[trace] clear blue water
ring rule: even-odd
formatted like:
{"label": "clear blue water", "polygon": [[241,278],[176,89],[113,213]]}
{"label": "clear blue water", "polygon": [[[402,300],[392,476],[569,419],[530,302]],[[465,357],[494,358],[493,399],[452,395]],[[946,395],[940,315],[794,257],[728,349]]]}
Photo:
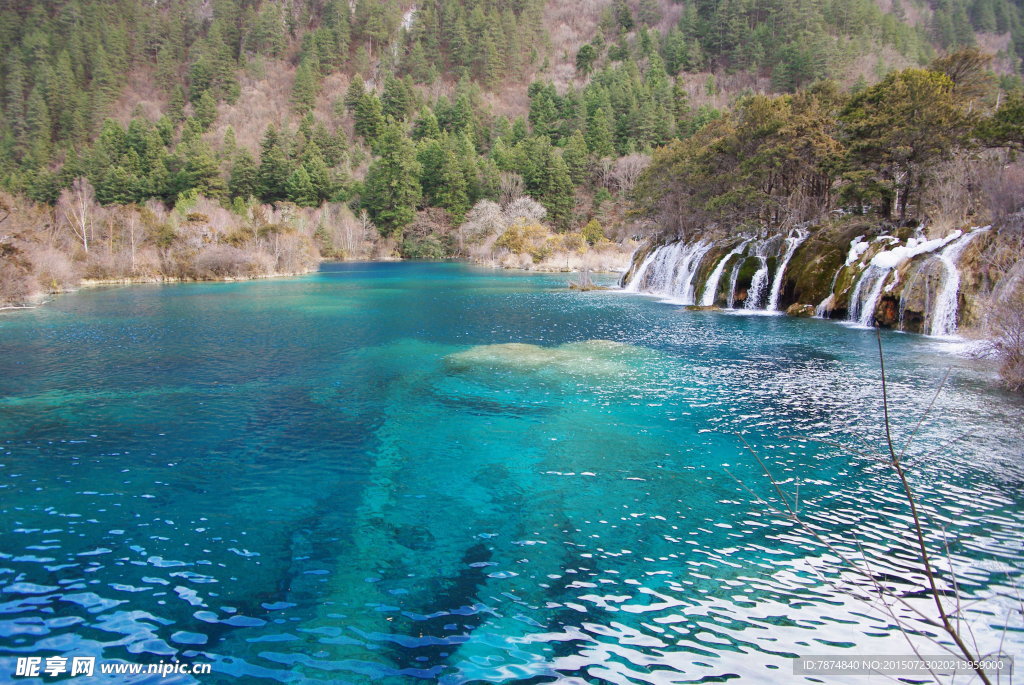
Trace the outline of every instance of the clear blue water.
{"label": "clear blue water", "polygon": [[[909,652],[887,614],[853,598],[867,583],[847,574],[801,529],[779,519],[744,488],[778,502],[740,435],[772,469],[808,521],[851,554],[866,554],[879,580],[927,611],[920,573],[907,549],[909,520],[891,471],[869,455],[882,447],[875,334],[821,321],[686,311],[639,296],[565,290],[565,277],[496,272],[460,264],[328,264],[316,275],[286,280],[85,290],[0,319],[0,682],[18,655],[87,655],[136,663],[173,657],[215,664],[209,682],[551,682],[713,682],[741,676],[746,683],[790,681],[794,655]],[[895,434],[906,438],[949,365],[951,377],[909,453],[940,566],[956,571],[981,648],[1021,651],[1020,589],[1024,555],[1023,402],[996,389],[991,370],[921,337],[886,334]]]}

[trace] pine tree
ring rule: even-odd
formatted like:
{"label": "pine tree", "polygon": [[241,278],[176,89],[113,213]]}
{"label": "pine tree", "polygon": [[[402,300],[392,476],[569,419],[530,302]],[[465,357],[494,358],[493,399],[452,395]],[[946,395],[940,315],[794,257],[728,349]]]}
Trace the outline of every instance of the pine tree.
{"label": "pine tree", "polygon": [[172,121],[179,122],[185,119],[184,110],[186,102],[184,92],[182,85],[178,85],[172,90],[168,106],[167,115]]}
{"label": "pine tree", "polygon": [[189,145],[184,154],[187,160],[184,170],[187,185],[187,189],[193,189],[201,195],[214,199],[218,199],[226,195],[226,186],[220,174],[219,165],[208,145],[200,139]]}
{"label": "pine tree", "polygon": [[475,119],[473,107],[468,94],[463,91],[456,100],[451,113],[450,130],[454,133],[467,133],[471,138],[476,136],[476,132]]}
{"label": "pine tree", "polygon": [[365,92],[356,106],[354,114],[354,129],[356,134],[362,136],[366,142],[372,146],[386,124],[380,99],[373,92]]}
{"label": "pine tree", "polygon": [[295,110],[299,115],[304,115],[313,109],[319,88],[318,68],[314,66],[313,60],[302,60],[296,71],[292,95],[292,103]]}
{"label": "pine tree", "polygon": [[417,40],[413,44],[404,62],[404,69],[413,79],[416,83],[427,84],[432,83],[436,77],[436,72],[428,61],[425,49],[421,41]]}
{"label": "pine tree", "polygon": [[62,50],[59,55],[55,66],[52,93],[50,107],[57,138],[66,141],[74,141],[78,136],[81,125],[81,114],[78,96],[78,89],[71,64],[68,50]]}
{"label": "pine tree", "polygon": [[574,206],[574,190],[568,169],[561,155],[552,148],[545,176],[541,202],[548,211],[548,216],[554,225],[561,230],[566,230],[571,223]]}
{"label": "pine tree", "polygon": [[344,100],[345,107],[349,112],[354,114],[359,104],[362,100],[366,93],[364,81],[360,74],[356,73],[352,78],[349,84]]}
{"label": "pine tree", "polygon": [[202,130],[206,130],[215,120],[217,116],[217,102],[208,90],[203,92],[195,107],[195,118],[199,124]]}
{"label": "pine tree", "polygon": [[584,76],[588,75],[592,71],[594,63],[598,57],[596,49],[590,42],[582,46],[578,51],[575,59],[576,69],[579,74]]}
{"label": "pine tree", "polygon": [[264,201],[273,202],[285,199],[287,182],[291,174],[291,166],[283,148],[280,137],[276,129],[271,124],[265,133],[261,146],[261,157],[258,175],[258,183],[259,195]]}
{"label": "pine tree", "polygon": [[233,158],[237,149],[236,134],[234,128],[230,125],[226,128],[222,138],[221,153],[224,157]]}
{"label": "pine tree", "polygon": [[244,200],[257,195],[259,190],[259,168],[248,150],[242,149],[237,155],[232,166],[229,183],[229,189],[231,197],[239,197]]}
{"label": "pine tree", "polygon": [[307,148],[303,161],[303,166],[308,173],[317,198],[317,204],[323,201],[331,200],[335,195],[337,191],[332,175],[316,143],[311,143]]}
{"label": "pine tree", "polygon": [[421,111],[420,115],[413,128],[412,134],[413,140],[420,140],[440,137],[440,130],[437,119],[430,107],[424,107]]}
{"label": "pine tree", "polygon": [[433,202],[438,206],[447,209],[452,215],[455,222],[461,222],[469,206],[469,199],[467,193],[467,181],[465,173],[451,144],[444,147],[438,172],[438,182],[434,192]]}
{"label": "pine tree", "polygon": [[384,115],[391,117],[397,121],[404,121],[409,115],[414,105],[414,95],[412,90],[406,82],[390,74],[385,81],[381,102]]}
{"label": "pine tree", "polygon": [[593,245],[599,242],[605,238],[604,230],[599,221],[595,218],[590,220],[583,228],[581,232],[588,244]]}
{"label": "pine tree", "polygon": [[535,135],[551,135],[557,131],[558,110],[555,103],[556,95],[552,93],[553,85],[549,88],[536,83],[531,85],[532,90],[529,117]]}
{"label": "pine tree", "polygon": [[577,185],[583,182],[587,174],[589,151],[586,141],[581,131],[577,128],[569,138],[563,151],[562,157],[568,170],[572,182]]}
{"label": "pine tree", "polygon": [[379,158],[370,165],[364,184],[363,204],[383,235],[390,236],[397,234],[414,219],[416,209],[421,197],[421,188],[417,178],[420,171],[414,147],[398,124],[389,124],[383,129],[378,146]]}
{"label": "pine tree", "polygon": [[24,132],[25,110],[25,77],[24,66],[19,55],[19,51],[11,51],[7,56],[4,100],[6,119],[12,126],[15,139],[20,138]]}
{"label": "pine tree", "polygon": [[304,166],[300,165],[291,173],[286,184],[286,196],[288,200],[298,205],[308,207],[315,206],[319,203],[317,193],[312,183],[309,175]]}
{"label": "pine tree", "polygon": [[26,111],[26,131],[25,160],[32,167],[44,165],[49,159],[50,151],[52,126],[48,107],[40,88],[37,86],[32,89],[28,99]]}
{"label": "pine tree", "polygon": [[613,124],[611,117],[604,108],[599,108],[588,120],[586,139],[589,151],[598,157],[616,156],[614,141]]}
{"label": "pine tree", "polygon": [[[436,205],[435,194],[441,185],[441,166],[443,165],[446,142],[439,137],[422,140],[417,149],[417,160],[420,168],[419,177],[422,192],[427,204]],[[445,138],[449,135],[445,133]]]}

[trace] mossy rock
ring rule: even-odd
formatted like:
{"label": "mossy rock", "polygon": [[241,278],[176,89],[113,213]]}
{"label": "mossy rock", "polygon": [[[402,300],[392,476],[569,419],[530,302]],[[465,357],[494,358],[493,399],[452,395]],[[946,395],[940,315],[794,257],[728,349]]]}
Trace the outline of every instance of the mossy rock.
{"label": "mossy rock", "polygon": [[[784,279],[780,304],[786,306],[795,302],[808,303],[819,303],[829,296],[835,275],[844,265],[851,241],[857,236],[870,233],[872,229],[861,220],[812,229],[812,233],[795,252],[788,266]],[[841,275],[836,284],[836,292],[840,292],[847,284],[840,285]]]}
{"label": "mossy rock", "polygon": [[749,290],[750,285],[752,284],[753,278],[756,273],[761,267],[761,262],[759,258],[755,256],[745,257],[740,269],[736,283],[737,292]]}
{"label": "mossy rock", "polygon": [[[961,328],[977,328],[983,325],[987,313],[988,295],[1002,276],[985,257],[990,252],[998,252],[1005,244],[1006,239],[1013,240],[1008,235],[1005,239],[994,231],[989,231],[974,239],[961,255],[959,266],[961,275],[959,324]],[[1016,249],[1015,245],[1009,249]]]}
{"label": "mossy rock", "polygon": [[808,304],[794,303],[789,306],[786,310],[786,315],[789,316],[799,318],[811,318],[815,316],[815,305]]}

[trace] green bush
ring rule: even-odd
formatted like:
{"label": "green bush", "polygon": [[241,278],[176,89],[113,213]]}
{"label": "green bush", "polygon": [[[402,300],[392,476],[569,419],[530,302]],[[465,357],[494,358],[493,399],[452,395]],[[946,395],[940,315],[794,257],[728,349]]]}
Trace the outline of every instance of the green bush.
{"label": "green bush", "polygon": [[401,256],[406,259],[429,260],[442,260],[448,257],[445,248],[437,236],[430,235],[423,238],[412,238],[404,240],[400,249]]}

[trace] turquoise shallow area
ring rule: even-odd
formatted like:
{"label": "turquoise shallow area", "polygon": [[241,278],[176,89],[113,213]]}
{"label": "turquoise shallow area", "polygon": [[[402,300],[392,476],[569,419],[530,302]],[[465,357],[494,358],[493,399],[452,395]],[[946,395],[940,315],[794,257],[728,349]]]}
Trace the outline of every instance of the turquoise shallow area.
{"label": "turquoise shallow area", "polygon": [[[455,264],[331,264],[310,277],[256,282],[93,289],[55,299],[43,308],[0,315],[0,682],[8,678],[17,655],[88,655],[137,663],[173,657],[215,664],[208,682],[651,682],[788,682],[796,654],[904,654],[910,650],[888,614],[860,600],[866,580],[838,573],[832,555],[754,498],[779,501],[750,450],[757,451],[820,534],[852,556],[867,555],[877,580],[926,611],[922,576],[908,551],[908,515],[890,471],[873,456],[883,444],[875,334],[822,321],[687,311],[637,295],[568,292],[564,277],[497,272]],[[1024,568],[1024,402],[997,390],[990,368],[921,337],[885,333],[895,435],[906,438],[950,365],[950,378],[908,453],[941,568],[956,571],[980,648],[1024,652],[1019,599]]]}

